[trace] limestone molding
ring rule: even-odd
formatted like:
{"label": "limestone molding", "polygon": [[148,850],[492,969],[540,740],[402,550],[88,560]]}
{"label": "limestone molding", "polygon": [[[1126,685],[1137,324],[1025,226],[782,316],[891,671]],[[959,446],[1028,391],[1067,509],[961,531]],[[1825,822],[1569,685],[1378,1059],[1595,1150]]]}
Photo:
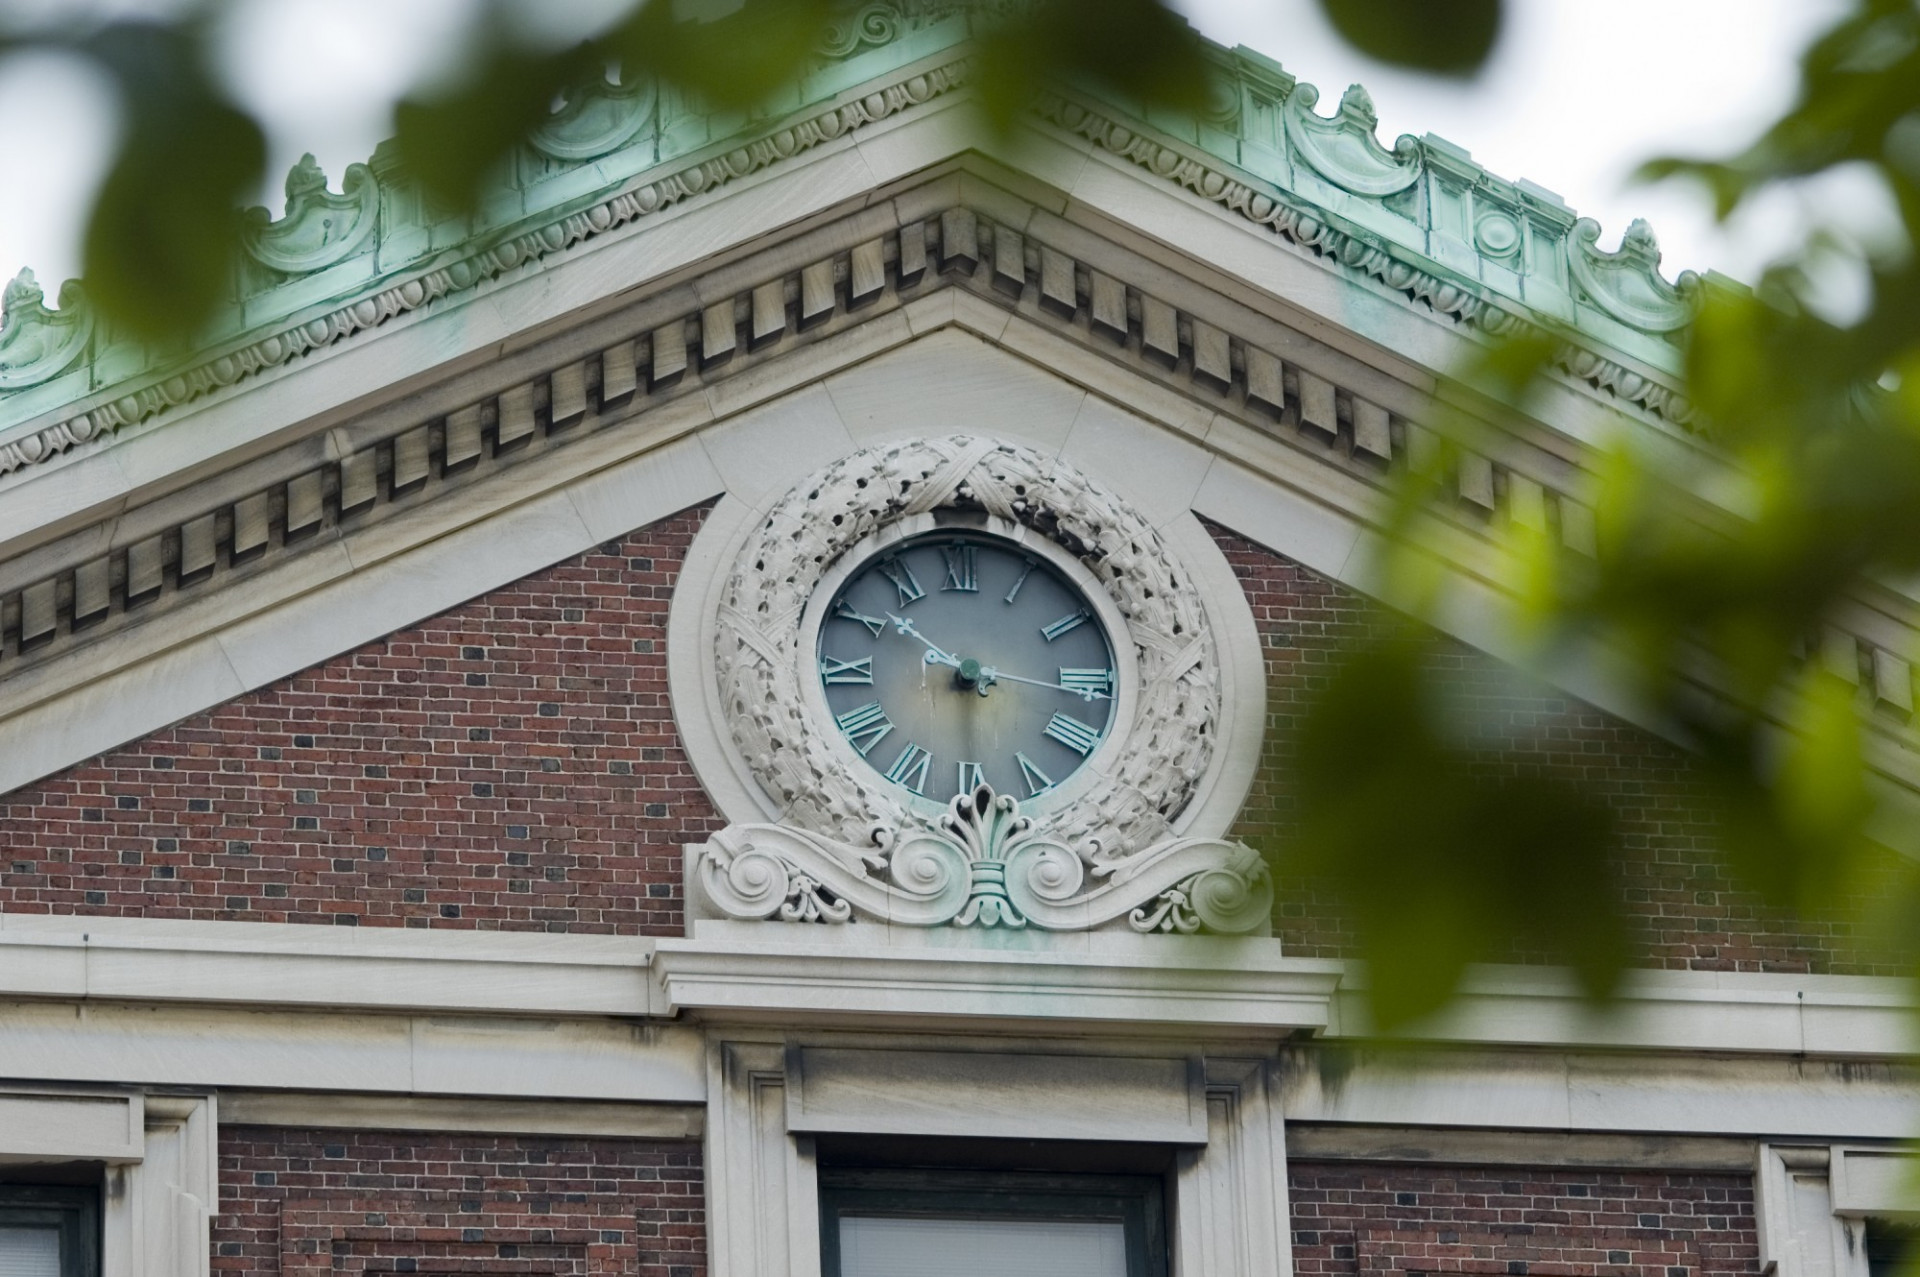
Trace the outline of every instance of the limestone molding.
{"label": "limestone molding", "polygon": [[101,1270],[105,1277],[203,1277],[210,1272],[210,1222],[218,1201],[217,1115],[212,1095],[146,1094],[130,1088],[105,1091],[44,1087],[0,1086],[0,1160],[105,1162],[107,1183],[103,1194]]}
{"label": "limestone molding", "polygon": [[1763,1266],[1780,1277],[1868,1277],[1867,1220],[1873,1218],[1910,1225],[1920,1220],[1920,1203],[1912,1190],[1915,1156],[1909,1149],[1886,1144],[1862,1146],[1810,1141],[1760,1143],[1756,1149],[1755,1192]]}
{"label": "limestone molding", "polygon": [[1271,1060],[1086,1044],[1006,1050],[917,1049],[910,1041],[878,1049],[858,1042],[716,1038],[710,1049],[710,1123],[705,1164],[712,1277],[817,1277],[820,1257],[817,1138],[834,1133],[1025,1140],[1125,1139],[1175,1150],[1180,1219],[1180,1271],[1234,1277],[1291,1273],[1283,1121],[1272,1095]]}

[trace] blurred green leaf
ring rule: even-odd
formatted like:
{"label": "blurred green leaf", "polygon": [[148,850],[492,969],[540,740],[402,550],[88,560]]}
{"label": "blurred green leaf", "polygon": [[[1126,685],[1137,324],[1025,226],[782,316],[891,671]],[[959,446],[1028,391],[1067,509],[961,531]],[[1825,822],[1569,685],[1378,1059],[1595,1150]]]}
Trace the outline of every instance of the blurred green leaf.
{"label": "blurred green leaf", "polygon": [[1610,994],[1630,954],[1608,857],[1614,841],[1610,815],[1563,776],[1544,768],[1483,767],[1492,751],[1473,739],[1462,707],[1448,704],[1431,668],[1447,664],[1428,643],[1410,636],[1368,645],[1345,656],[1301,723],[1294,753],[1299,759],[1299,830],[1278,852],[1284,869],[1331,881],[1357,926],[1376,1031],[1392,1033],[1433,1013],[1452,999],[1470,963],[1510,959],[1515,950],[1544,953],[1573,966],[1592,997]]}
{"label": "blurred green leaf", "polygon": [[982,5],[981,53],[974,77],[988,115],[1004,129],[1031,100],[1037,88],[1056,77],[1100,83],[1142,103],[1196,111],[1208,109],[1214,84],[1203,41],[1185,20],[1157,0],[1037,0],[1031,5],[1010,7],[997,16]]}
{"label": "blurred green leaf", "polygon": [[724,16],[702,20],[695,5],[676,6],[667,0],[648,0],[601,43],[606,52],[637,74],[653,75],[678,84],[709,105],[725,110],[758,106],[798,79],[812,58],[832,18],[854,6],[837,0],[746,0]]}
{"label": "blurred green leaf", "polygon": [[484,53],[470,75],[437,94],[406,99],[395,106],[394,135],[398,154],[434,202],[443,207],[464,211],[472,209],[501,160],[547,117],[557,92],[586,75],[599,74],[599,67],[584,48],[558,53],[533,52],[503,41],[496,35],[486,40]]}
{"label": "blurred green leaf", "polygon": [[1417,70],[1452,75],[1471,75],[1484,65],[1499,37],[1503,21],[1503,0],[1321,0],[1322,6],[1337,31],[1360,51],[1388,63]]}
{"label": "blurred green leaf", "polygon": [[125,133],[95,202],[83,241],[84,275],[91,298],[107,319],[143,340],[179,339],[204,322],[225,296],[238,239],[239,209],[259,185],[266,155],[263,135],[255,122],[220,96],[209,80],[196,33],[188,26],[124,24],[108,27],[90,40],[87,48],[115,78],[124,97]]}

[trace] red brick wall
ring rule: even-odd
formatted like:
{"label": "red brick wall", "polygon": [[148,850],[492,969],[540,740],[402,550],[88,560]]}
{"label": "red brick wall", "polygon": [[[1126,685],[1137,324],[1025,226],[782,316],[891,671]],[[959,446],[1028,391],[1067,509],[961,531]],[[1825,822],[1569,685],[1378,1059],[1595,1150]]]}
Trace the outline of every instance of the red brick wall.
{"label": "red brick wall", "polygon": [[1299,1277],[1396,1277],[1403,1273],[1496,1275],[1500,1277],[1749,1277],[1758,1271],[1758,1242],[1750,1177],[1678,1173],[1627,1173],[1509,1168],[1294,1163],[1289,1169],[1295,1270]]}
{"label": "red brick wall", "polygon": [[682,930],[680,847],[720,825],[682,754],[668,704],[665,641],[668,604],[684,556],[706,510],[687,511],[443,614],[0,799],[0,910],[254,921],[667,934]]}
{"label": "red brick wall", "polygon": [[[1447,678],[1463,691],[1463,703],[1504,726],[1493,735],[1509,750],[1506,761],[1522,757],[1580,778],[1610,803],[1624,841],[1615,876],[1633,917],[1640,950],[1650,965],[1687,969],[1906,973],[1898,961],[1860,951],[1841,922],[1793,917],[1769,910],[1733,884],[1701,810],[1687,760],[1671,746],[1572,698],[1521,694],[1491,658],[1459,646],[1442,659]],[[1405,621],[1270,550],[1216,527],[1214,535],[1246,589],[1264,643],[1269,680],[1268,750],[1238,834],[1257,844],[1283,845],[1293,807],[1286,740],[1341,649]],[[1356,952],[1355,938],[1338,900],[1324,883],[1284,876],[1278,883],[1275,928],[1290,955],[1339,958]],[[1494,958],[1528,960],[1536,955],[1509,953]]]}
{"label": "red brick wall", "polygon": [[233,1126],[220,1130],[220,1212],[212,1226],[213,1271],[250,1274],[333,1273],[621,1274],[636,1277],[700,1277],[706,1271],[703,1181],[698,1144],[676,1142],[339,1131]]}

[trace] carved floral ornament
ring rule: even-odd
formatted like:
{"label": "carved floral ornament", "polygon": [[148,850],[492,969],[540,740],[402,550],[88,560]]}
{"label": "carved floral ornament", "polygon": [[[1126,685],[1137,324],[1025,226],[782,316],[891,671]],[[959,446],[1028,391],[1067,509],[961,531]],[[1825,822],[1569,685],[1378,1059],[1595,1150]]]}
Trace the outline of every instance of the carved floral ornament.
{"label": "carved floral ornament", "polygon": [[[1259,856],[1238,843],[1176,836],[1174,825],[1212,763],[1222,695],[1216,641],[1192,578],[1149,522],[1078,470],[1031,448],[989,439],[958,436],[884,444],[844,457],[782,496],[746,538],[720,597],[713,670],[731,743],[760,787],[781,806],[782,823],[734,825],[694,851],[693,873],[709,903],[726,916],[804,921],[1085,929],[1125,920],[1137,930],[1244,932],[1266,925],[1272,890]],[[976,512],[1023,526],[1069,549],[1093,575],[1123,617],[1139,668],[1140,691],[1112,763],[1084,789],[1041,795],[1024,806],[983,786],[930,816],[854,764],[802,689],[814,666],[805,621],[809,600],[840,557],[878,531],[944,509]]]}

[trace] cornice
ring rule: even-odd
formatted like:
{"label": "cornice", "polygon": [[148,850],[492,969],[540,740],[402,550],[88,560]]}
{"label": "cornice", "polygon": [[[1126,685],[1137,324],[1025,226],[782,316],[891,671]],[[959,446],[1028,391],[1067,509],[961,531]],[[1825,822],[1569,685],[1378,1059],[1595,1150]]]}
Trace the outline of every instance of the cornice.
{"label": "cornice", "polygon": [[[57,312],[13,288],[0,341],[0,476],[47,461],[426,306],[457,304],[483,282],[520,271],[625,224],[779,164],[951,92],[966,80],[968,42],[987,11],[921,0],[871,4],[829,38],[791,108],[761,121],[702,111],[653,85],[587,85],[511,166],[511,174],[471,221],[436,216],[386,152],[351,170],[339,195],[307,160],[290,174],[285,217],[251,213],[233,306],[189,352],[147,352],[94,325],[81,291],[69,287]],[[1313,113],[1318,94],[1251,50],[1213,50],[1219,81],[1216,106],[1188,119],[1156,112],[1149,126],[1133,110],[1065,90],[1040,96],[1035,116],[1115,153],[1418,305],[1496,334],[1538,322],[1570,336],[1560,360],[1567,372],[1643,411],[1685,427],[1693,411],[1675,388],[1675,333],[1689,316],[1698,281],[1665,282],[1650,230],[1637,222],[1615,254],[1597,249],[1598,230],[1541,189],[1496,178],[1439,138],[1401,138],[1390,152],[1374,140],[1372,102],[1354,88],[1331,120]]]}
{"label": "cornice", "polygon": [[[1102,1025],[1156,1033],[1207,1030],[1241,1037],[1365,1041],[1363,972],[1354,963],[1285,957],[1277,940],[1086,934],[1020,943],[911,934],[913,929],[778,931],[753,923],[700,923],[688,938],[587,936],[10,915],[0,922],[0,1007],[23,1000],[396,1015],[446,1013],[508,1019],[673,1020],[820,1028],[1085,1032]],[[1453,1012],[1415,1037],[1450,1046],[1695,1053],[1892,1062],[1913,1058],[1911,987],[1905,981],[1860,977],[1664,971],[1630,972],[1615,1005],[1598,1010],[1583,998],[1571,973],[1554,967],[1488,966],[1474,969]]]}
{"label": "cornice", "polygon": [[[709,148],[690,161],[649,172],[646,180],[594,199],[569,201],[378,276],[334,301],[300,310],[234,341],[164,363],[78,401],[88,407],[49,424],[9,434],[0,425],[0,475],[49,460],[80,444],[99,439],[316,351],[573,247],[617,227],[719,188],[938,97],[963,84],[968,62],[958,57],[853,94],[823,111],[813,111]],[[303,220],[317,199],[360,205],[352,196],[316,195],[299,166],[289,178],[289,203],[298,209],[273,225],[249,224],[248,250],[283,273],[306,273],[293,251],[268,255],[275,233]],[[334,256],[309,252],[307,271],[333,265],[361,245],[378,256],[383,245],[364,218]],[[39,300],[29,275],[9,287],[9,304],[20,291],[19,313],[29,322],[49,325],[60,316],[27,309]],[[83,298],[75,290],[73,307],[59,313],[75,330],[92,331]],[[375,181],[364,166],[355,166],[348,179],[349,191],[366,191]],[[7,415],[7,383],[0,379],[0,421]],[[77,357],[82,343],[68,342],[68,363]]]}
{"label": "cornice", "polygon": [[[1518,299],[1503,298],[1485,285],[1283,189],[1195,154],[1103,109],[1060,95],[1045,95],[1035,106],[1042,118],[1125,159],[1159,179],[1181,187],[1332,262],[1353,276],[1376,282],[1409,301],[1498,337],[1544,333],[1535,311]],[[1586,294],[1607,313],[1647,332],[1665,335],[1682,326],[1695,285],[1690,275],[1685,290],[1672,290],[1668,309],[1661,309],[1663,283],[1657,275],[1658,252],[1645,221],[1635,223],[1620,254],[1602,254],[1594,246],[1599,224],[1581,218],[1567,264],[1573,278],[1587,282]],[[1683,428],[1693,426],[1694,406],[1673,384],[1677,363],[1671,350],[1642,350],[1660,369],[1598,346],[1562,339],[1556,345],[1556,363],[1563,371],[1616,398]],[[1556,336],[1570,331],[1566,317],[1548,314]]]}

